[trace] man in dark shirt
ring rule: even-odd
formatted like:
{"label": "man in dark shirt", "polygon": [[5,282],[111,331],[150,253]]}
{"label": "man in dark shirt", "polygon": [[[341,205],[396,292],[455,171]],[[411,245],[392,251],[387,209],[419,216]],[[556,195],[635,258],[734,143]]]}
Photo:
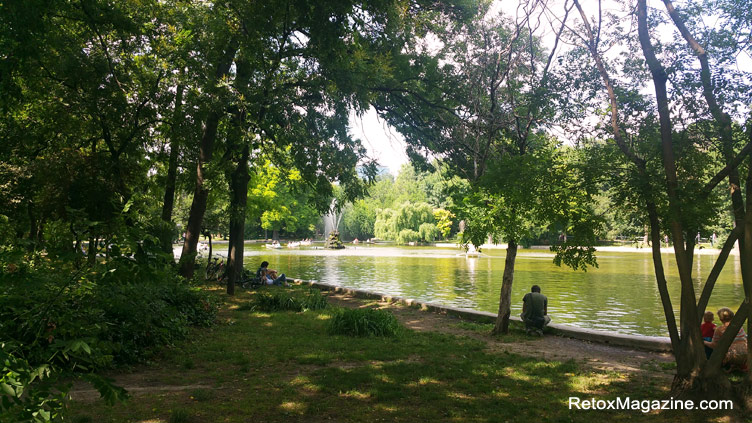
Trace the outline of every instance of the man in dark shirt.
{"label": "man in dark shirt", "polygon": [[550,323],[551,319],[547,314],[547,297],[540,293],[541,289],[538,285],[533,285],[530,292],[523,297],[523,310],[521,316],[526,328],[527,333],[535,333],[542,336],[542,329]]}

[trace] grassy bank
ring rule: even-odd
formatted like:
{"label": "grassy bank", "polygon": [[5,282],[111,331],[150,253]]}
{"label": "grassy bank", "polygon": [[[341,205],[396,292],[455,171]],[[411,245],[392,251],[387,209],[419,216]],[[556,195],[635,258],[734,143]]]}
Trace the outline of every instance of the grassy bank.
{"label": "grassy bank", "polygon": [[[162,358],[129,374],[114,375],[119,382],[131,388],[131,401],[111,407],[83,392],[74,393],[71,411],[74,422],[243,422],[336,421],[359,422],[384,421],[559,421],[692,421],[720,416],[683,412],[643,413],[639,411],[580,411],[568,409],[568,397],[610,399],[617,397],[639,399],[660,399],[666,396],[665,378],[655,379],[613,372],[593,371],[573,361],[558,362],[490,351],[485,342],[472,338],[403,329],[395,337],[352,337],[329,334],[329,322],[336,313],[335,309],[298,312],[285,311],[263,312],[253,306],[253,293],[243,293],[228,301],[219,314],[220,324],[212,328],[196,331],[192,340],[164,352]],[[477,330],[480,326],[447,319],[447,323]],[[514,332],[512,339],[526,335]]]}

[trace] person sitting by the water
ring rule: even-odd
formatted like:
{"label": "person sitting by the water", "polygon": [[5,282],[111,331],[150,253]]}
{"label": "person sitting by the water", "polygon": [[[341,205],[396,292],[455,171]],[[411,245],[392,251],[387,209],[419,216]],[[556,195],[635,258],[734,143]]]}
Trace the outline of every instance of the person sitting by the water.
{"label": "person sitting by the water", "polygon": [[542,336],[543,332],[543,328],[549,324],[551,320],[547,313],[547,297],[541,293],[541,288],[537,285],[531,286],[531,292],[526,294],[523,298],[523,309],[520,317],[525,324],[527,334],[534,333]]}
{"label": "person sitting by the water", "polygon": [[280,285],[288,286],[286,283],[286,276],[284,273],[278,276],[276,270],[272,269],[268,269],[268,261],[263,261],[257,271],[257,276],[260,280],[262,284],[271,285]]}
{"label": "person sitting by the water", "polygon": [[[741,327],[723,360],[723,365],[729,370],[733,370],[737,369],[743,371],[748,371],[747,362],[747,336],[743,328]],[[715,329],[712,341],[704,341],[705,345],[713,349],[716,347],[718,342],[725,332],[734,316],[734,312],[730,308],[723,307],[717,312],[721,325]]]}
{"label": "person sitting by the water", "polygon": [[[716,326],[713,322],[714,318],[714,314],[710,311],[705,311],[703,318],[704,321],[701,326],[701,331],[703,340],[708,342],[712,342]],[[709,358],[712,353],[713,349],[706,345],[704,346],[706,355]]]}

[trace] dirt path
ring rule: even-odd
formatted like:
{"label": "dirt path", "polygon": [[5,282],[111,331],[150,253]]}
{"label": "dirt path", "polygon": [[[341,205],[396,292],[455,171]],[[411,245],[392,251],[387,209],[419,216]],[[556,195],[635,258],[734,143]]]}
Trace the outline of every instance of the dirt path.
{"label": "dirt path", "polygon": [[515,342],[506,341],[502,338],[492,336],[488,333],[461,328],[458,324],[461,320],[453,316],[423,311],[397,303],[377,302],[355,298],[346,294],[328,293],[330,303],[344,307],[356,308],[370,306],[390,310],[406,327],[418,331],[431,331],[470,337],[487,343],[489,350],[543,358],[551,360],[575,360],[597,370],[645,374],[649,373],[652,377],[661,376],[671,379],[673,373],[664,369],[672,367],[673,359],[672,354],[638,350],[596,343],[559,336],[529,337],[516,337]]}

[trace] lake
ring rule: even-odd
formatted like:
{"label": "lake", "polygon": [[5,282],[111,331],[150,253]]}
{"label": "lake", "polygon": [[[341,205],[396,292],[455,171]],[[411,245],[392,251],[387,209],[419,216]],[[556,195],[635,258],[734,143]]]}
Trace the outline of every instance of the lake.
{"label": "lake", "polygon": [[[320,246],[273,250],[265,248],[262,244],[248,243],[246,247],[245,267],[254,271],[262,260],[270,261],[270,267],[285,273],[290,277],[373,291],[446,305],[497,313],[505,253],[505,249],[485,249],[480,258],[466,258],[458,248],[419,247],[370,245],[349,245],[343,250],[326,250]],[[538,284],[549,300],[549,311],[554,323],[631,334],[667,336],[665,320],[654,276],[651,256],[646,249],[639,252],[601,252],[597,254],[599,267],[583,272],[555,266],[552,262],[553,254],[544,249],[519,250],[515,270],[511,313],[518,316],[521,311],[521,299],[533,284]],[[714,311],[723,305],[736,309],[744,297],[737,256],[731,255],[719,279],[708,309]],[[693,269],[698,295],[706,277],[712,268],[716,254],[695,254]],[[679,281],[672,253],[663,255],[672,300],[678,317]],[[226,244],[215,244],[215,251],[226,256]]]}

